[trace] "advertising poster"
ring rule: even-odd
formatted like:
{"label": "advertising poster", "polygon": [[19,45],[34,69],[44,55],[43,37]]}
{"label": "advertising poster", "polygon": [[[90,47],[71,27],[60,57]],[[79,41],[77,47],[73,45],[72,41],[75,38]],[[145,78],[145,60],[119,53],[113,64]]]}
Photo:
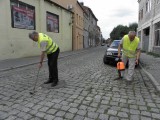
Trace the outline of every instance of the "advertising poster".
{"label": "advertising poster", "polygon": [[47,31],[49,32],[53,32],[58,33],[59,31],[59,25],[58,20],[58,16],[53,14],[47,13]]}
{"label": "advertising poster", "polygon": [[25,29],[34,30],[35,28],[35,27],[34,23],[35,25],[34,20],[34,11],[23,9],[25,8],[21,8],[14,6],[12,8],[12,20],[13,24],[12,24],[14,28],[21,28]]}

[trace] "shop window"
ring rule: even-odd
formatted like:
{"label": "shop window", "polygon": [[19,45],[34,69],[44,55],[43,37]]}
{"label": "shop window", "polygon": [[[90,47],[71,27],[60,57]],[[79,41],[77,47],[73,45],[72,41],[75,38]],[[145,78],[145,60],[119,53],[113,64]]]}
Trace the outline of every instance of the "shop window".
{"label": "shop window", "polygon": [[150,28],[146,28],[145,30],[144,28],[144,34],[145,36],[149,36],[150,32]]}
{"label": "shop window", "polygon": [[26,29],[31,30],[35,30],[35,7],[19,1],[17,0],[10,0],[11,4],[10,3],[11,7],[11,12],[12,26],[13,28]]}
{"label": "shop window", "polygon": [[160,46],[160,29],[159,29],[155,31],[155,46]]}
{"label": "shop window", "polygon": [[59,16],[49,12],[47,12],[46,17],[47,21],[46,19],[47,23],[46,27],[47,25],[47,32],[50,32],[59,33]]}

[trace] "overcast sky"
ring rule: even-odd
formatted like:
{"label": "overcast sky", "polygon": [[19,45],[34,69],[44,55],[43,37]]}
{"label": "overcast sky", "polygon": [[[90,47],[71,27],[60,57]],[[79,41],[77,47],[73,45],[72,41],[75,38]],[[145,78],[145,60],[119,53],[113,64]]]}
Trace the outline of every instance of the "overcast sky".
{"label": "overcast sky", "polygon": [[137,22],[138,22],[138,0],[77,0],[80,2],[84,2],[84,5],[90,7],[97,18],[98,20],[98,25],[101,29],[103,37],[107,39],[108,38],[110,37],[110,33],[113,29],[115,27],[118,25],[127,25],[127,27],[130,23]]}

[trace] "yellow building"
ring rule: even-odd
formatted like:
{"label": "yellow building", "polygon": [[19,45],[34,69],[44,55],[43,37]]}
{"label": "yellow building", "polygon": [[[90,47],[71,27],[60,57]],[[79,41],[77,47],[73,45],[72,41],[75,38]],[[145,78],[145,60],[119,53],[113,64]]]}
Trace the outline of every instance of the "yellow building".
{"label": "yellow building", "polygon": [[69,10],[73,12],[74,14],[72,23],[73,25],[73,50],[75,50],[82,49],[83,47],[83,36],[84,36],[83,34],[84,30],[83,32],[84,24],[83,26],[84,22],[83,19],[84,21],[83,12],[84,12],[82,7],[78,1],[76,0],[50,0],[53,1],[64,7]]}
{"label": "yellow building", "polygon": [[40,54],[39,48],[37,47],[37,43],[32,42],[28,37],[28,33],[33,31],[42,32],[47,34],[60,46],[61,52],[66,51],[71,51],[72,49],[72,24],[71,26],[73,13],[67,9],[49,0],[18,0],[20,1],[14,0],[0,0],[0,13],[1,17],[0,18],[1,22],[0,23],[0,42],[1,40],[0,49],[0,60],[2,60],[14,58],[18,58],[31,56],[35,56]]}

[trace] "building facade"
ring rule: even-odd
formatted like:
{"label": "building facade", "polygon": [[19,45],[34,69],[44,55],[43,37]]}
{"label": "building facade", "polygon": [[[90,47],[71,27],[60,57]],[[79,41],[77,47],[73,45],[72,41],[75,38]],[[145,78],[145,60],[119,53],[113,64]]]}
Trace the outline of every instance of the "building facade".
{"label": "building facade", "polygon": [[83,12],[84,12],[82,7],[78,1],[76,0],[50,0],[53,1],[67,9],[73,12],[74,13],[73,18],[71,24],[73,27],[73,50],[75,50],[82,49],[83,47],[83,27],[84,27],[83,23],[84,25],[83,20],[84,20],[83,16]]}
{"label": "building facade", "polygon": [[89,47],[97,46],[96,45],[96,39],[97,35],[96,37],[97,31],[97,22],[98,20],[95,16],[90,8],[86,6],[83,7],[85,7],[85,11],[88,15],[88,20],[87,25],[88,23],[87,28],[88,26],[87,30],[88,28],[88,43]]}
{"label": "building facade", "polygon": [[48,0],[0,0],[0,13],[1,17],[0,28],[0,42],[1,40],[0,49],[0,60],[2,60],[14,58],[18,58],[31,56],[35,56],[40,54],[39,50],[36,43],[32,41],[28,38],[28,33],[33,31],[42,32],[47,34],[60,46],[61,52],[65,51],[69,51],[72,50],[72,27],[70,24],[72,20],[72,17],[73,13],[67,9],[58,5],[55,3]]}
{"label": "building facade", "polygon": [[83,5],[83,3],[80,4],[83,6],[84,12],[84,32],[83,36],[84,34],[83,39],[84,48],[88,48],[89,46],[89,30],[88,32],[89,26],[89,16],[87,10],[89,9]]}
{"label": "building facade", "polygon": [[102,35],[101,30],[99,26],[97,26],[96,31],[96,35],[95,40],[96,46],[103,44],[102,43]]}
{"label": "building facade", "polygon": [[139,18],[138,27],[137,32],[138,30],[138,36],[140,37],[141,41],[141,46],[143,51],[149,52],[153,52],[157,54],[160,54],[160,0],[138,0],[139,6]]}

